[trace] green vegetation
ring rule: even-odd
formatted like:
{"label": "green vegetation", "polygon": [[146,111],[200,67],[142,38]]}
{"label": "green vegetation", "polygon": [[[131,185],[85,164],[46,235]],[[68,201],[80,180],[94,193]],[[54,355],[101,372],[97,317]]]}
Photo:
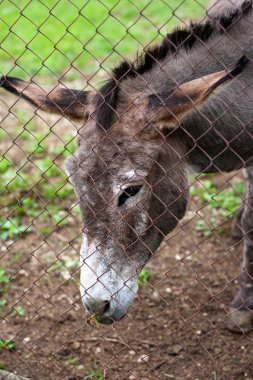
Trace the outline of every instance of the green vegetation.
{"label": "green vegetation", "polygon": [[241,202],[243,195],[244,191],[244,187],[243,183],[238,183],[232,184],[228,187],[220,191],[208,178],[210,176],[202,175],[199,181],[194,184],[190,189],[190,194],[192,197],[196,197],[201,200],[204,206],[212,212],[216,211],[215,215],[208,217],[208,220],[201,219],[197,221],[197,222],[193,230],[198,232],[205,237],[209,236],[214,232],[219,235],[221,232],[220,223],[227,219],[233,218]]}
{"label": "green vegetation", "polygon": [[3,340],[4,339],[0,339],[0,350],[2,349],[6,349],[13,350],[15,348],[15,344],[13,340],[9,339]]}
{"label": "green vegetation", "polygon": [[89,363],[88,367],[86,371],[87,374],[84,377],[85,380],[105,380],[104,374],[99,370],[97,364],[95,360],[94,363]]}
{"label": "green vegetation", "polygon": [[206,204],[209,209],[217,209],[220,215],[225,218],[230,217],[234,217],[236,211],[241,201],[244,190],[244,186],[242,183],[238,183],[231,185],[227,188],[223,190],[219,190],[214,186],[210,180],[201,180],[201,182],[198,182],[197,185],[195,183],[190,189],[190,196],[198,196],[202,200],[203,204]]}
{"label": "green vegetation", "polygon": [[14,239],[20,237],[22,233],[26,232],[27,233],[33,230],[32,229],[32,228],[25,225],[20,225],[18,219],[13,217],[6,220],[1,220],[0,218],[0,238],[3,240]]}
{"label": "green vegetation", "polygon": [[76,365],[77,361],[78,363],[80,359],[77,357],[73,357],[66,359],[64,362],[65,365],[72,366]]}
{"label": "green vegetation", "polygon": [[218,227],[217,226],[217,220],[215,217],[211,217],[209,221],[208,219],[208,223],[204,220],[202,219],[196,222],[195,231],[199,232],[200,233],[205,237],[206,237],[210,236],[214,230],[216,234],[220,234],[221,233],[221,229]]}
{"label": "green vegetation", "polygon": [[51,273],[60,269],[62,270],[66,270],[74,268],[78,268],[80,264],[79,261],[75,260],[64,260],[62,261],[57,261],[51,265],[50,266],[47,270],[48,273]]}
{"label": "green vegetation", "polygon": [[6,299],[2,299],[1,301],[0,299],[0,308],[6,306],[7,304],[7,300]]}
{"label": "green vegetation", "polygon": [[23,307],[19,306],[15,306],[13,312],[10,314],[13,316],[24,316],[25,314],[25,309]]}
{"label": "green vegetation", "polygon": [[[0,289],[5,285],[7,285],[10,281],[10,279],[6,272],[4,268],[0,267]],[[4,305],[5,304],[5,300],[3,300]],[[1,306],[3,306],[2,304]]]}
{"label": "green vegetation", "polygon": [[139,274],[137,281],[139,286],[144,285],[142,284],[146,284],[150,281],[151,277],[151,272],[145,269],[142,269]]}
{"label": "green vegetation", "polygon": [[16,2],[1,2],[0,7],[1,18],[0,23],[0,39],[1,43],[0,58],[0,72],[14,76],[19,76],[24,79],[34,75],[58,75],[71,68],[67,75],[68,79],[72,80],[80,76],[78,69],[86,73],[95,72],[101,67],[106,70],[123,57],[133,56],[135,52],[159,39],[175,26],[186,19],[197,19],[204,15],[204,9],[208,0],[191,1],[171,0],[167,2],[160,0],[155,1],[143,0],[136,2],[111,0],[86,2],[80,0],[70,1],[44,0],[40,1],[20,0]]}

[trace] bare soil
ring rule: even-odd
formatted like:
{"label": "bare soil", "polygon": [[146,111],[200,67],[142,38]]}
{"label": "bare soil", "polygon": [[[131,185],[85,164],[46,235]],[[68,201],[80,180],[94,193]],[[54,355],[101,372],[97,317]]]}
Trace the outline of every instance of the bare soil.
{"label": "bare soil", "polygon": [[[253,347],[253,332],[243,335],[230,332],[225,328],[225,320],[229,310],[229,305],[238,288],[238,280],[242,257],[242,244],[233,240],[231,233],[233,221],[223,223],[215,213],[207,208],[200,210],[201,202],[194,198],[189,205],[189,209],[185,218],[174,232],[168,236],[147,267],[152,275],[149,283],[141,286],[138,296],[124,319],[112,326],[91,326],[88,322],[79,296],[78,267],[64,267],[65,263],[78,261],[81,225],[75,218],[61,230],[53,229],[47,238],[35,231],[13,242],[9,241],[3,243],[0,249],[1,267],[5,268],[11,278],[11,282],[2,297],[8,301],[8,305],[1,309],[0,339],[13,339],[16,346],[12,349],[0,349],[0,361],[6,370],[37,380],[54,379],[80,380],[85,379],[129,380],[206,379],[253,379],[252,351]],[[213,215],[221,225],[207,238],[195,230],[197,220],[202,217],[208,222]],[[212,179],[220,186],[226,182],[227,177],[220,175]],[[13,311],[20,305],[25,311],[23,316],[14,315]],[[54,270],[48,270],[54,261],[63,263]],[[66,201],[61,207],[67,209],[72,205]],[[6,99],[8,109],[11,101]],[[54,124],[53,119],[47,122]]]}

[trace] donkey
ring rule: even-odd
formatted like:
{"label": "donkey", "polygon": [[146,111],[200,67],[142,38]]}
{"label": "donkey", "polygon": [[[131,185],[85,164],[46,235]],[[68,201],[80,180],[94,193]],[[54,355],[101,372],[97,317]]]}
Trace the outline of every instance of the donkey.
{"label": "donkey", "polygon": [[80,120],[82,125],[79,131],[77,152],[67,159],[66,166],[69,178],[73,185],[79,201],[83,222],[83,239],[80,255],[80,290],[83,303],[89,314],[95,314],[100,323],[109,324],[122,319],[137,293],[137,277],[140,270],[154,254],[165,236],[172,231],[185,213],[188,199],[188,169],[192,168],[197,173],[225,172],[245,168],[246,178],[246,192],[243,210],[238,217],[244,239],[243,268],[240,280],[240,289],[232,302],[228,321],[229,328],[243,332],[249,331],[253,326],[253,219],[251,213],[253,205],[253,76],[253,43],[253,13],[251,0],[220,15],[216,14],[200,24],[194,24],[168,34],[161,44],[148,49],[142,56],[132,62],[124,61],[114,68],[109,79],[98,92],[87,92],[55,87],[51,89],[45,88],[10,77],[3,77],[0,84],[5,89],[26,100],[40,110],[57,113],[67,118]]}

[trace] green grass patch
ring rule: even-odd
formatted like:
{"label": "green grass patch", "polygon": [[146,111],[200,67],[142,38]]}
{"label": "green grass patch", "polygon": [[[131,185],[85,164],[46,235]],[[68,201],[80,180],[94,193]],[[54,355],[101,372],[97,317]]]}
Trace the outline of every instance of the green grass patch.
{"label": "green grass patch", "polygon": [[244,187],[243,183],[238,183],[231,185],[227,188],[221,191],[214,186],[210,180],[202,180],[190,188],[190,196],[197,196],[201,199],[203,203],[207,205],[208,209],[217,209],[220,215],[225,218],[230,217],[234,217],[237,210],[241,202],[242,197],[244,192]]}
{"label": "green grass patch", "polygon": [[221,233],[221,229],[217,226],[217,220],[215,217],[211,217],[209,221],[208,219],[208,224],[206,221],[202,219],[197,222],[195,228],[193,229],[198,232],[205,237],[209,237],[214,231],[216,234],[220,234]]}
{"label": "green grass patch", "polygon": [[[10,281],[9,277],[6,272],[4,268],[0,267],[0,287],[2,287],[4,285],[8,284]],[[3,305],[1,306],[5,305],[5,300],[3,300]]]}
{"label": "green grass patch", "polygon": [[16,316],[21,316],[21,317],[25,315],[25,309],[23,307],[19,306],[15,306],[13,312],[10,314],[15,317]]}
{"label": "green grass patch", "polygon": [[97,364],[95,360],[92,365],[90,362],[86,370],[86,375],[84,377],[85,380],[105,380],[105,377],[103,373],[98,369],[98,365]]}
{"label": "green grass patch", "polygon": [[67,259],[69,260],[58,261],[54,262],[47,270],[48,273],[50,273],[54,272],[58,270],[65,270],[74,268],[78,268],[80,265],[79,261],[75,260]]}
{"label": "green grass patch", "polygon": [[9,339],[3,340],[4,339],[0,339],[0,350],[3,349],[1,350],[5,349],[12,350],[15,348],[15,344],[13,340]]}
{"label": "green grass patch", "polygon": [[140,286],[148,283],[150,280],[152,276],[152,275],[150,271],[145,269],[142,269],[139,274],[137,281],[138,285]]}
{"label": "green grass patch", "polygon": [[0,39],[1,43],[0,56],[0,69],[3,73],[24,78],[37,74],[42,75],[58,75],[73,66],[68,76],[70,80],[75,79],[79,74],[77,70],[81,70],[85,73],[94,72],[101,66],[107,70],[124,57],[133,56],[136,50],[140,50],[154,41],[158,40],[182,20],[191,19],[197,19],[203,16],[207,0],[200,0],[196,2],[189,0],[171,0],[167,2],[160,0],[155,1],[143,0],[136,2],[125,0],[107,0],[103,2],[96,0],[85,2],[81,0],[70,1],[64,0],[46,0],[38,1],[20,0],[16,2],[0,2]]}
{"label": "green grass patch", "polygon": [[[1,301],[0,299],[0,308],[2,308],[6,306],[8,302],[7,301],[6,299],[2,299]],[[0,276],[1,274],[1,267],[0,269]]]}
{"label": "green grass patch", "polygon": [[77,361],[78,363],[80,359],[77,357],[73,357],[66,359],[63,363],[68,366],[72,366],[76,365]]}
{"label": "green grass patch", "polygon": [[4,220],[0,220],[0,239],[5,240],[11,239],[15,239],[19,237],[24,233],[28,233],[32,231],[32,227],[22,224],[20,224],[18,219],[14,217]]}

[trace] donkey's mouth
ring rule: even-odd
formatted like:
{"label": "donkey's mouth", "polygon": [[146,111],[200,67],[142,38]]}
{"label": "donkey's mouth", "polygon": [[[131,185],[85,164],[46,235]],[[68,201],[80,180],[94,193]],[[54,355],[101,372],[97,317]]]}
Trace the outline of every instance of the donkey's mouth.
{"label": "donkey's mouth", "polygon": [[123,315],[118,319],[115,318],[115,319],[112,317],[101,317],[103,318],[99,321],[101,324],[110,325],[116,323],[122,320],[127,315],[125,314]]}
{"label": "donkey's mouth", "polygon": [[105,317],[97,316],[96,314],[92,314],[87,320],[87,323],[92,326],[99,327],[100,324],[109,325],[113,324],[122,320],[126,315],[127,314],[122,315],[119,319],[114,319],[111,317]]}

